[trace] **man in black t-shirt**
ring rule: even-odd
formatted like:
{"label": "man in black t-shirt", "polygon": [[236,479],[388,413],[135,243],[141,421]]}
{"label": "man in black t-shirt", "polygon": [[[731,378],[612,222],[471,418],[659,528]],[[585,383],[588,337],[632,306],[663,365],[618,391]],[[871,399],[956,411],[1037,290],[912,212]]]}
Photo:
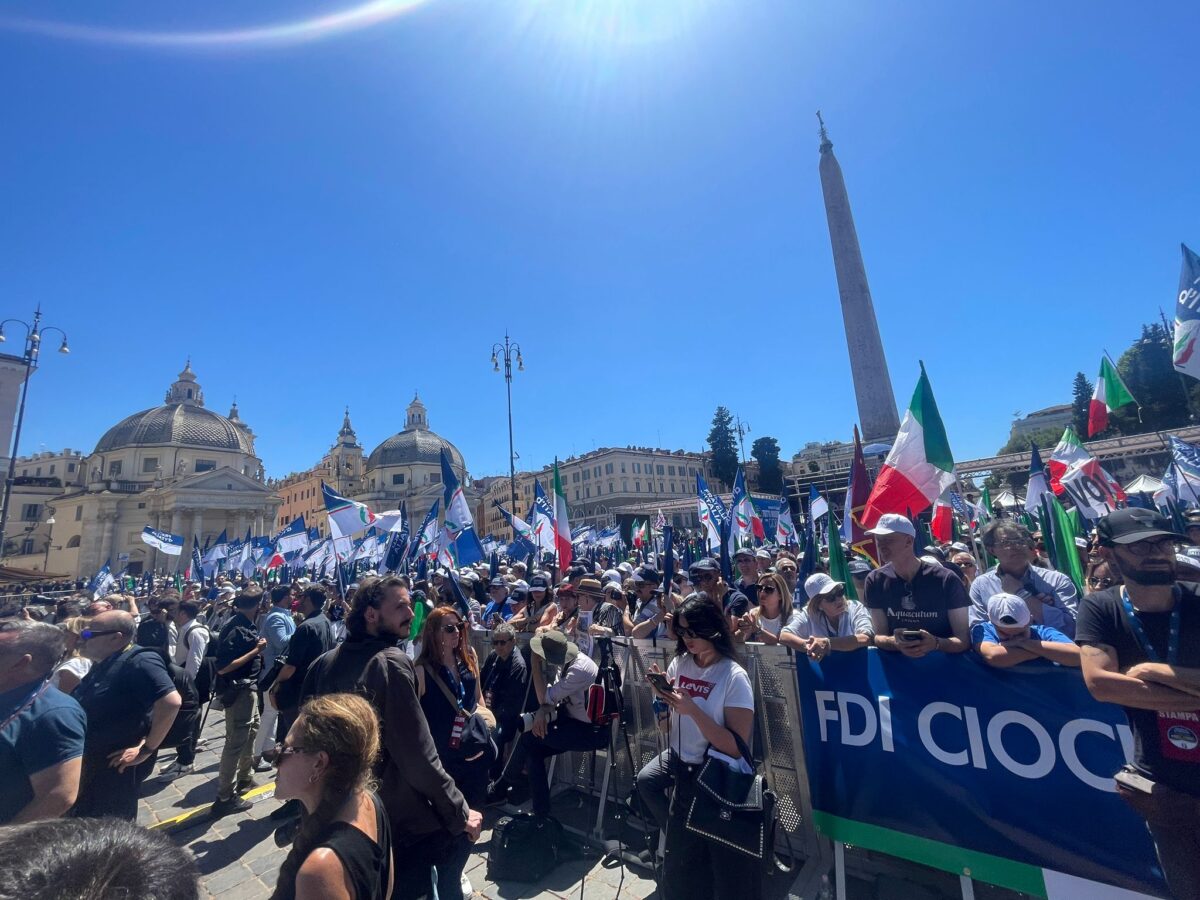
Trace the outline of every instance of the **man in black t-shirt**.
{"label": "man in black t-shirt", "polygon": [[212,816],[217,817],[249,809],[251,804],[237,795],[255,785],[252,775],[254,745],[259,723],[256,690],[257,681],[261,671],[261,653],[267,642],[265,638],[260,638],[253,617],[261,601],[262,590],[251,584],[233,599],[234,614],[222,629],[218,638],[216,661],[220,698],[225,710],[225,741],[218,771],[217,798],[212,807]]}
{"label": "man in black t-shirt", "polygon": [[1088,595],[1081,605],[1076,631],[1085,682],[1094,698],[1124,707],[1134,738],[1134,765],[1117,774],[1117,791],[1147,822],[1172,896],[1200,898],[1200,585],[1176,581],[1175,543],[1187,540],[1172,530],[1170,521],[1150,510],[1133,508],[1115,511],[1099,522],[1100,554],[1121,574],[1125,584]]}
{"label": "man in black t-shirt", "polygon": [[916,531],[912,523],[903,516],[889,513],[881,516],[875,527],[866,532],[875,538],[882,566],[866,577],[864,604],[869,609],[875,633],[875,644],[882,650],[899,652],[915,659],[931,652],[963,653],[970,648],[968,617],[970,601],[962,581],[950,570],[917,557],[914,552]]}
{"label": "man in black t-shirt", "polygon": [[733,554],[733,562],[737,567],[739,576],[733,587],[747,597],[749,606],[752,608],[757,605],[758,585],[758,567],[754,550],[749,548],[740,548]]}
{"label": "man in black t-shirt", "polygon": [[751,608],[750,600],[744,593],[734,587],[730,587],[723,579],[717,560],[707,557],[696,561],[689,567],[689,579],[697,592],[703,592],[710,598],[719,599],[724,612],[730,620],[731,630],[736,631],[738,619],[747,614]]}
{"label": "man in black t-shirt", "polygon": [[306,588],[300,594],[299,609],[304,619],[290,639],[284,657],[284,664],[270,690],[270,701],[279,710],[276,739],[282,743],[299,713],[301,687],[309,667],[321,655],[335,647],[331,624],[323,613],[327,595],[322,587],[315,585]]}

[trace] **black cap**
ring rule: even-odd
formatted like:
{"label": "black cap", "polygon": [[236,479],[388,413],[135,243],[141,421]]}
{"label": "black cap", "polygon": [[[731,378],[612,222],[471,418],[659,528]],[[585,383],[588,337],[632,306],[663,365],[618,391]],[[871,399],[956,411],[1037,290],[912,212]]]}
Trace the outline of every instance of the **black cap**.
{"label": "black cap", "polygon": [[489,589],[499,587],[508,589],[508,584],[503,577],[495,577],[489,583]]}
{"label": "black cap", "polygon": [[530,590],[548,590],[551,581],[547,575],[539,573],[530,578],[529,584]]}
{"label": "black cap", "polygon": [[657,570],[650,566],[643,566],[636,569],[632,576],[635,581],[640,583],[647,582],[657,585],[661,583],[662,579],[662,575]]}
{"label": "black cap", "polygon": [[1179,541],[1187,541],[1186,537],[1174,531],[1170,520],[1154,511],[1142,508],[1132,507],[1114,511],[1100,520],[1096,529],[1102,546],[1124,545],[1156,537],[1170,537]]}
{"label": "black cap", "polygon": [[750,548],[743,547],[734,552],[733,557],[735,559],[745,556],[754,559],[755,557],[755,551]]}
{"label": "black cap", "polygon": [[859,559],[855,559],[848,562],[847,567],[848,572],[852,575],[867,575],[872,571],[872,567],[864,561]]}
{"label": "black cap", "polygon": [[688,570],[689,576],[689,580],[695,581],[695,576],[700,574],[715,573],[720,573],[720,567],[716,560],[706,557],[692,563]]}

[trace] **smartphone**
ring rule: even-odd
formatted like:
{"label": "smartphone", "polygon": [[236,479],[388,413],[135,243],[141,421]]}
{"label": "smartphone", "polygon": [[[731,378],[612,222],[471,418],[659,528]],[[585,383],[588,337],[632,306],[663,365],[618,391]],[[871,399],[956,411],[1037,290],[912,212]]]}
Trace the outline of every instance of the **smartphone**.
{"label": "smartphone", "polygon": [[1148,795],[1153,795],[1155,783],[1141,774],[1131,767],[1127,766],[1115,773],[1114,779],[1117,783],[1131,790]]}
{"label": "smartphone", "polygon": [[674,689],[672,684],[669,680],[666,675],[660,672],[648,672],[647,677],[655,689],[662,693],[667,694],[672,693]]}
{"label": "smartphone", "polygon": [[923,635],[920,629],[903,629],[900,633],[900,640],[910,642],[919,641],[923,639]]}

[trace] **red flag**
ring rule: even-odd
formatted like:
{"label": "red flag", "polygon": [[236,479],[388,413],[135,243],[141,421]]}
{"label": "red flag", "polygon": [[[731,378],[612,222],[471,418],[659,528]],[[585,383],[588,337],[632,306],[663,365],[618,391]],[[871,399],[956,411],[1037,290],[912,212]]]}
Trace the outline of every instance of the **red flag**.
{"label": "red flag", "polygon": [[847,490],[844,514],[843,528],[848,532],[847,537],[852,551],[865,556],[876,562],[873,552],[875,548],[874,540],[866,534],[862,519],[872,487],[863,452],[858,427],[854,426],[854,453]]}
{"label": "red flag", "polygon": [[953,538],[953,512],[949,503],[943,498],[939,498],[935,505],[931,525],[932,536],[940,543],[945,544],[950,542]]}

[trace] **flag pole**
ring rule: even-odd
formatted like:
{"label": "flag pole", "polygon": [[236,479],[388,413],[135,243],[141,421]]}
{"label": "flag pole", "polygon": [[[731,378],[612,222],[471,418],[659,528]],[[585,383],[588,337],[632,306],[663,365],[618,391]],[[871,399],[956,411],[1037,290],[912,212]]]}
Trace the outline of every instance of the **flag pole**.
{"label": "flag pole", "polygon": [[[1194,424],[1197,420],[1197,414],[1192,402],[1191,395],[1183,373],[1176,370],[1181,386],[1189,413],[1189,420]],[[1168,325],[1165,315],[1160,305],[1160,316],[1168,342],[1169,346],[1173,339],[1174,333],[1173,329]],[[1139,412],[1139,422],[1140,420],[1140,410]]]}
{"label": "flag pole", "polygon": [[[970,537],[970,551],[976,563],[978,573],[983,574],[986,570],[980,557],[976,540],[976,528],[972,517],[968,515],[967,520],[967,524]],[[961,478],[955,469],[955,487],[960,497],[962,497],[965,505],[967,501],[966,494],[961,485]]]}

